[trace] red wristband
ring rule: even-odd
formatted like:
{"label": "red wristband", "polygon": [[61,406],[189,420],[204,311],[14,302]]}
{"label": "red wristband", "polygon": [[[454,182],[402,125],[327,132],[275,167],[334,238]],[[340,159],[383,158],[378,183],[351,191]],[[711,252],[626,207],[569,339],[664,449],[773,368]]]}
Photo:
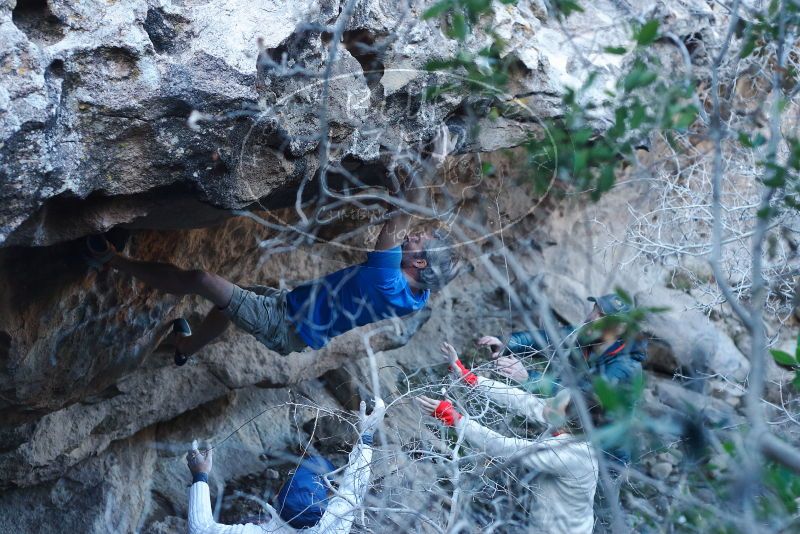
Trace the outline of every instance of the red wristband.
{"label": "red wristband", "polygon": [[434,411],[433,413],[434,417],[440,419],[445,425],[453,427],[463,417],[455,409],[452,404],[452,403],[446,400],[442,400]]}
{"label": "red wristband", "polygon": [[471,370],[467,369],[459,359],[455,360],[455,364],[461,372],[463,378],[466,383],[471,386],[476,386],[478,381],[477,377]]}

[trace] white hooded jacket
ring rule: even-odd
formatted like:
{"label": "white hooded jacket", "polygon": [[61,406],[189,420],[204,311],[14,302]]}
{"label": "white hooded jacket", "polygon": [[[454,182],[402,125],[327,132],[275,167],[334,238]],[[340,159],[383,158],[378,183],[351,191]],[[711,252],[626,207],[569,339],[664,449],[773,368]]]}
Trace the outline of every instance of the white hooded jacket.
{"label": "white hooded jacket", "polygon": [[[517,438],[509,438],[464,417],[457,424],[457,428],[471,444],[493,457],[513,458],[519,465],[537,472],[538,491],[535,508],[529,512],[536,521],[536,532],[582,534],[592,532],[594,524],[593,502],[598,480],[598,466],[595,450],[587,440],[563,434],[534,441]],[[520,415],[541,423],[546,424],[543,411],[546,404],[544,400],[520,389],[489,379],[478,377],[478,389],[496,403],[507,407]]]}

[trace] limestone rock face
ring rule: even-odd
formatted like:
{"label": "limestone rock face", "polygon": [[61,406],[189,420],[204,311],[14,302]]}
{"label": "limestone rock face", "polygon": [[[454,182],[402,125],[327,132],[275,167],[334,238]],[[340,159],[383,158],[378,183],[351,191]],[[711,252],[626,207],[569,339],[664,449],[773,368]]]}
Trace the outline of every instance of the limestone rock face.
{"label": "limestone rock face", "polygon": [[[620,282],[632,293],[646,294],[653,281],[613,271],[616,257],[586,250],[583,222],[596,217],[618,234],[626,200],[641,193],[631,188],[594,207],[565,199],[539,219],[540,200],[516,180],[520,168],[497,157],[497,179],[464,184],[474,154],[516,146],[542,120],[560,115],[560,92],[582,79],[590,65],[604,67],[595,100],[628,59],[602,51],[627,39],[625,34],[595,31],[598,25],[628,16],[616,1],[591,2],[586,12],[559,25],[539,0],[495,6],[492,23],[518,63],[505,98],[527,106],[535,120],[482,120],[479,136],[466,140],[464,160],[453,164],[459,201],[450,218],[489,228],[492,239],[463,247],[476,267],[430,301],[430,309],[402,321],[389,321],[348,333],[320,351],[279,356],[233,328],[184,367],[176,368],[163,342],[171,321],[183,315],[196,327],[210,306],[199,299],[165,295],[111,270],[90,271],[82,258],[84,236],[101,231],[127,231],[119,246],[130,256],[215,272],[239,284],[267,284],[287,288],[362,260],[375,235],[365,221],[344,209],[336,223],[314,229],[289,208],[299,200],[313,204],[322,175],[339,187],[347,170],[379,182],[394,149],[429,141],[437,124],[461,118],[465,99],[450,95],[431,102],[422,98],[435,79],[424,66],[457,50],[435,22],[418,20],[428,3],[358,0],[334,48],[331,29],[350,2],[139,0],[70,2],[65,0],[0,0],[0,449],[0,512],[18,521],[9,532],[51,532],[53,524],[73,532],[173,532],[185,530],[187,469],[182,455],[195,437],[218,446],[212,494],[228,495],[268,469],[286,475],[282,454],[311,440],[317,415],[312,403],[352,422],[353,400],[362,394],[399,398],[419,370],[441,363],[436,350],[443,338],[458,344],[469,363],[486,364],[471,345],[479,334],[504,335],[536,321],[511,314],[507,288],[536,303],[543,296],[561,319],[576,324],[588,313],[587,295],[609,292]],[[681,318],[669,315],[649,326],[667,349],[648,368],[665,376],[694,365],[692,340],[713,339],[703,364],[741,381],[748,369],[741,353],[711,322],[695,322],[690,339],[675,325]],[[645,8],[679,35],[711,31],[703,2],[648,2]],[[394,446],[419,430],[418,413],[402,403],[395,407],[385,437]],[[396,469],[413,479],[385,478],[385,487],[424,486],[409,473],[433,477],[433,467],[398,456]],[[655,392],[679,409],[684,397],[662,384]],[[486,45],[488,37],[479,31],[466,43],[472,50]],[[320,172],[320,139],[328,140],[326,173]],[[691,306],[671,292],[665,297],[681,311]],[[280,481],[271,476],[258,480],[274,491]],[[601,109],[596,117],[599,130],[608,120]],[[278,235],[280,225],[301,231]]]}
{"label": "limestone rock face", "polygon": [[[431,138],[436,124],[460,112],[463,96],[425,101],[425,91],[438,78],[424,70],[427,62],[453,54],[457,44],[443,35],[436,21],[419,21],[425,4],[356,0],[338,45],[330,48],[331,33],[319,26],[334,23],[347,2],[340,0],[317,2],[276,1],[256,10],[248,1],[202,2],[125,0],[121,2],[46,0],[4,0],[0,5],[0,55],[3,73],[0,95],[0,246],[52,244],[124,223],[150,228],[201,226],[226,216],[216,209],[244,208],[260,200],[272,205],[288,202],[279,195],[318,173],[320,132],[334,142],[328,155],[331,166],[345,162],[350,170],[357,166],[386,163],[385,152]],[[605,53],[602,48],[628,40],[625,30],[593,32],[599,20],[610,22],[625,15],[614,2],[592,2],[585,13],[569,18],[563,27],[550,18],[538,0],[512,6],[496,4],[491,22],[521,66],[505,97],[525,106],[536,121],[559,115],[558,99],[564,87],[577,85],[590,68],[601,67],[602,78],[592,99],[600,100],[604,86],[614,79],[626,57]],[[491,125],[471,146],[474,151],[518,144],[532,124]],[[677,9],[664,14],[665,24],[703,26],[701,5],[692,11]],[[192,109],[223,120],[201,122],[195,130],[186,126]],[[489,42],[480,30],[466,45],[476,50]],[[599,112],[598,125],[610,120]],[[331,82],[322,82],[328,68]],[[190,209],[176,213],[177,204]]]}

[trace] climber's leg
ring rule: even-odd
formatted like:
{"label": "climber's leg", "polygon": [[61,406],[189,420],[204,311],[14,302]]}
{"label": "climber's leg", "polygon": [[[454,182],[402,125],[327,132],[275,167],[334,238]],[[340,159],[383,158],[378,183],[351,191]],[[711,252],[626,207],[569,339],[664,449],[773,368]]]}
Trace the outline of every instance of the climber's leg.
{"label": "climber's leg", "polygon": [[222,334],[230,324],[230,320],[220,308],[214,306],[205,318],[200,326],[194,329],[191,336],[177,339],[176,346],[178,353],[185,355],[195,354],[212,341]]}
{"label": "climber's leg", "polygon": [[200,270],[185,270],[171,264],[155,262],[133,260],[117,253],[107,262],[111,267],[131,275],[136,278],[155,288],[165,292],[179,295],[194,294],[204,297],[217,306],[223,308],[229,304],[233,292],[234,284],[215,274]]}
{"label": "climber's leg", "polygon": [[233,324],[252,335],[269,349],[284,355],[303,350],[308,345],[299,336],[293,323],[287,315],[287,307],[286,298],[288,291],[284,289],[278,289],[267,286],[250,286],[244,287],[234,286],[233,294],[229,305],[221,311],[230,319]]}

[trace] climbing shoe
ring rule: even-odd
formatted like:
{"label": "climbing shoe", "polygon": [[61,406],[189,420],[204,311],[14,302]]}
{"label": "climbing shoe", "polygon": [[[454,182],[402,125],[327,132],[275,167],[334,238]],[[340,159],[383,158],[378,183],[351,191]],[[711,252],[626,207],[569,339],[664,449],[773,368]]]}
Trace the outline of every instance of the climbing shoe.
{"label": "climbing shoe", "polygon": [[[189,323],[183,318],[178,318],[172,322],[172,332],[176,337],[188,337],[192,335],[192,332]],[[183,354],[176,348],[174,359],[176,366],[182,366],[187,362],[190,356]]]}
{"label": "climbing shoe", "polygon": [[85,242],[86,248],[84,252],[84,260],[92,267],[99,270],[113,257],[115,250],[106,239],[104,235],[100,234],[96,234],[87,237]]}

